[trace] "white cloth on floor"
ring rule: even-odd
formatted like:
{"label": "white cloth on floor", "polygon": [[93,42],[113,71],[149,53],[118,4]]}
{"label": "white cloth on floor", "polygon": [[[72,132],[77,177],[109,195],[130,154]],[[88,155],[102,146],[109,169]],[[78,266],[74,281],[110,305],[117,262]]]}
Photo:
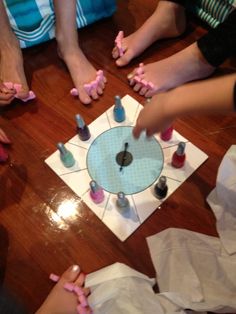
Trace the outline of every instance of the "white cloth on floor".
{"label": "white cloth on floor", "polygon": [[155,282],[155,280],[149,278],[145,275],[140,273],[121,263],[116,263],[86,276],[85,286],[91,288],[91,294],[88,298],[88,301],[92,309],[94,314],[151,314],[155,313],[162,314],[169,313],[184,314],[184,311],[163,296],[159,298],[157,297],[152,288]]}
{"label": "white cloth on floor", "polygon": [[207,200],[216,218],[216,225],[219,236],[224,247],[228,254],[232,254],[236,253],[236,145],[232,145],[225,155],[223,159],[219,168],[217,178],[216,187],[208,196]]}
{"label": "white cloth on floor", "polygon": [[236,309],[236,255],[228,255],[218,238],[205,235],[187,230],[170,228],[148,238],[147,240],[152,259],[157,275],[157,280],[160,291],[160,295],[163,295],[171,301],[183,309],[189,309],[200,312],[205,311],[211,311],[219,313],[233,313]]}

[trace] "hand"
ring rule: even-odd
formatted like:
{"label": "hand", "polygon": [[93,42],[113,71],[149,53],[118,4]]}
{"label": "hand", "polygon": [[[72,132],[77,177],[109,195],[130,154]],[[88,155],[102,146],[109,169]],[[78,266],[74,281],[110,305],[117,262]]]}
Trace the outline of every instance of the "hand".
{"label": "hand", "polygon": [[16,93],[17,92],[13,89],[8,89],[1,81],[0,83],[0,106],[4,106],[10,104],[14,98]]}
{"label": "hand", "polygon": [[3,130],[0,128],[0,142],[7,144],[11,143],[11,142]]}
{"label": "hand", "polygon": [[172,106],[170,101],[171,97],[171,90],[170,92],[162,93],[156,95],[152,97],[151,101],[147,103],[140,113],[138,117],[135,125],[133,131],[133,135],[135,138],[139,138],[142,131],[146,131],[146,136],[151,136],[156,133],[164,131],[173,124],[174,117],[170,117],[169,110],[169,106]]}

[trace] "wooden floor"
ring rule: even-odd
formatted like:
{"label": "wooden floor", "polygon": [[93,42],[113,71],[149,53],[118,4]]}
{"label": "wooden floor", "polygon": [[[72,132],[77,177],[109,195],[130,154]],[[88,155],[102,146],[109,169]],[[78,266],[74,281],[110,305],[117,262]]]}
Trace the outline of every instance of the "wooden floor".
{"label": "wooden floor", "polygon": [[[170,227],[184,228],[210,235],[217,236],[214,217],[205,200],[215,184],[217,170],[223,156],[230,146],[236,143],[236,122],[235,115],[218,115],[199,118],[189,116],[176,121],[175,129],[210,156],[209,159],[173,194],[164,203],[134,234],[123,243],[98,219],[43,161],[55,150],[55,144],[60,141],[65,142],[75,134],[74,114],[80,113],[89,124],[113,104],[114,95],[118,94],[122,96],[129,94],[144,104],[144,99],[133,92],[127,83],[126,75],[143,59],[146,63],[162,59],[184,48],[205,33],[204,28],[191,21],[187,33],[180,38],[163,41],[155,44],[142,55],[125,68],[117,69],[111,57],[112,43],[119,29],[123,29],[126,35],[134,31],[150,14],[154,8],[156,1],[119,0],[117,13],[112,17],[79,31],[82,48],[94,66],[98,69],[102,68],[106,71],[108,82],[104,95],[100,100],[87,107],[82,105],[68,94],[73,85],[71,79],[64,65],[57,56],[55,41],[24,51],[25,67],[28,80],[38,99],[25,104],[16,102],[1,112],[0,125],[7,133],[14,144],[9,148],[10,162],[0,166],[0,278],[9,289],[20,298],[30,312],[34,312],[47,295],[52,286],[47,276],[52,272],[60,273],[71,264],[78,263],[88,273],[115,262],[122,262],[150,276],[154,276],[154,270],[149,254],[145,238]],[[72,217],[59,217],[58,206],[67,199],[77,203],[77,214]],[[233,66],[228,63],[217,73],[226,73],[231,71]]]}

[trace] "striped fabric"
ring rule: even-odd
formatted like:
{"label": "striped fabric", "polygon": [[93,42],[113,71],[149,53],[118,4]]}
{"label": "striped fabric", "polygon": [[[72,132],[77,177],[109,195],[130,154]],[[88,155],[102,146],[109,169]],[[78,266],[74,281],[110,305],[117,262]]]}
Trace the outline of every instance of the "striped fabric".
{"label": "striped fabric", "polygon": [[187,8],[201,19],[207,23],[212,27],[214,28],[225,20],[230,13],[236,8],[236,0],[196,0],[192,1],[186,1],[187,3]]}
{"label": "striped fabric", "polygon": [[[30,47],[49,40],[55,37],[55,16],[53,6],[53,0],[4,0],[4,2],[10,23],[19,41],[22,48]],[[112,15],[115,11],[116,7],[115,0],[76,0],[77,2],[76,8],[77,16],[77,25],[79,29],[101,19]],[[60,0],[65,1],[67,0]]]}

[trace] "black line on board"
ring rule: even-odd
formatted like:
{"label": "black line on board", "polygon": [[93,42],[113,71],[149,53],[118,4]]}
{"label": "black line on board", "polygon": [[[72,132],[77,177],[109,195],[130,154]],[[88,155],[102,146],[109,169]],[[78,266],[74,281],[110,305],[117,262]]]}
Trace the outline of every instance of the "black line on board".
{"label": "black line on board", "polygon": [[83,171],[88,169],[86,168],[82,168],[84,169],[78,169],[80,170],[73,171],[59,175],[59,176],[63,176],[67,175],[78,172]]}
{"label": "black line on board", "polygon": [[106,110],[106,115],[107,119],[110,129],[112,128],[110,122],[107,111]]}
{"label": "black line on board", "polygon": [[105,214],[105,210],[106,212],[107,206],[108,204],[110,199],[111,193],[109,193],[109,195],[107,199],[106,205],[105,205],[103,213],[101,218],[102,222]]}
{"label": "black line on board", "polygon": [[139,221],[140,225],[142,224],[140,218],[138,214],[137,208],[135,203],[133,195],[131,195],[131,196],[134,206],[135,211]]}

